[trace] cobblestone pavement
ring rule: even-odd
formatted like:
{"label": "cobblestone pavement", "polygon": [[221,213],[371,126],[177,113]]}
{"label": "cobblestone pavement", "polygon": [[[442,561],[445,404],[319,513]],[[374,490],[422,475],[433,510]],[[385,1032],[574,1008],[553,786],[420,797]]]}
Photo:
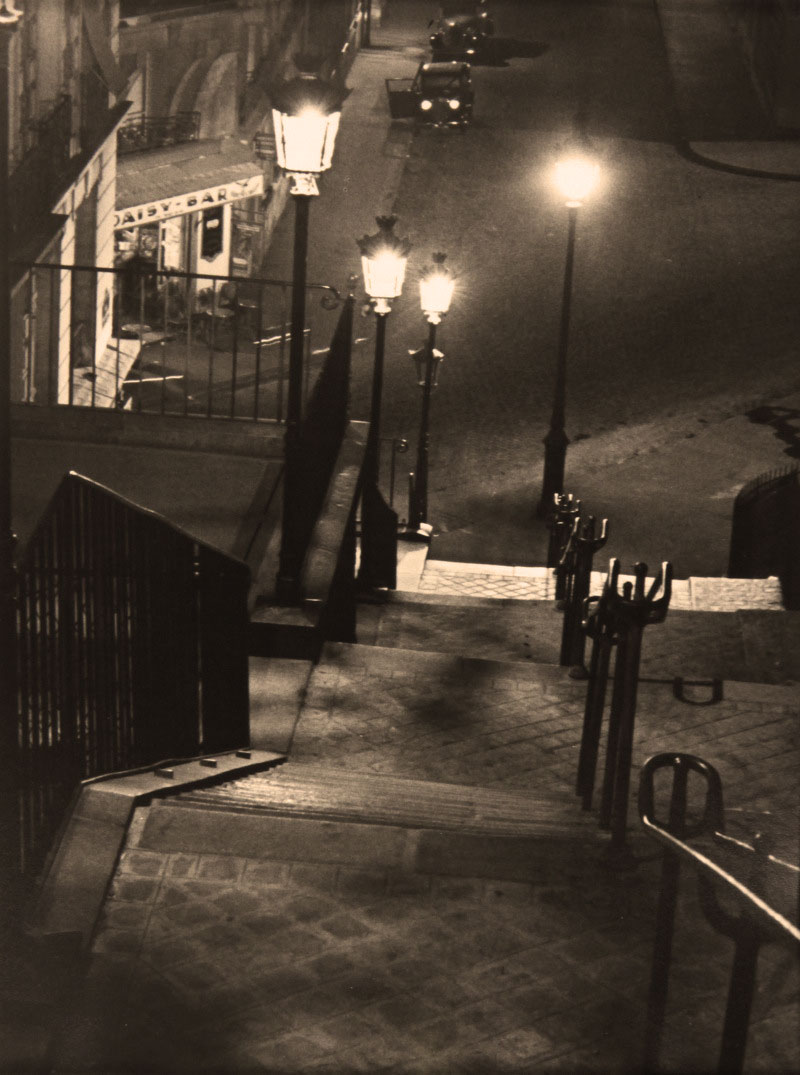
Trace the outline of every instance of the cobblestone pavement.
{"label": "cobblestone pavement", "polygon": [[[86,990],[77,999],[55,1053],[57,1071],[206,1071],[459,1073],[640,1070],[644,995],[649,973],[657,863],[645,861],[634,876],[597,871],[596,864],[567,857],[543,884],[418,875],[213,854],[158,853],[130,847],[122,857],[98,932]],[[674,973],[662,1056],[669,1071],[713,1071],[719,1040],[730,946],[701,921],[690,883],[685,885],[676,930]],[[792,1071],[796,1022],[797,967],[780,950],[765,949],[753,1015],[748,1071]]]}
{"label": "cobblestone pavement", "polygon": [[[555,580],[552,568],[492,565],[426,560],[422,574],[414,588],[422,593],[482,597],[545,600],[555,598]],[[670,607],[676,610],[733,611],[744,608],[780,611],[783,607],[779,580],[775,578],[761,579],[737,579],[714,577],[673,581]],[[607,575],[606,571],[593,571],[591,593],[600,593]],[[627,580],[633,580],[633,576],[621,575],[620,586]]]}

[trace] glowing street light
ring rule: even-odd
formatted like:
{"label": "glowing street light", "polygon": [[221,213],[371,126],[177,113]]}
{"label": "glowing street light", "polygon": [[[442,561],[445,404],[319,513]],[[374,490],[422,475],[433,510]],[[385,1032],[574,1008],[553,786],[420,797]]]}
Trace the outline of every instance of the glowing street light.
{"label": "glowing street light", "polygon": [[429,326],[427,346],[410,354],[417,367],[418,382],[423,389],[422,409],[416,468],[414,476],[410,508],[409,529],[418,532],[422,525],[427,522],[427,503],[429,456],[429,423],[431,392],[436,385],[438,365],[445,355],[436,349],[436,329],[449,310],[455,288],[455,277],[444,264],[446,254],[436,252],[433,256],[433,265],[424,271],[419,282],[421,308]]}
{"label": "glowing street light", "polygon": [[300,74],[272,88],[272,113],[278,165],[292,178],[291,193],[295,203],[295,221],[285,461],[283,511],[280,558],[276,587],[278,599],[289,603],[297,596],[300,568],[300,546],[299,531],[302,491],[300,487],[298,445],[302,413],[303,363],[309,210],[311,198],[318,195],[317,177],[331,166],[343,101],[349,91],[313,74],[316,58],[298,56],[294,59]]}
{"label": "glowing street light", "polygon": [[433,254],[433,266],[424,271],[419,282],[421,308],[430,325],[434,326],[440,323],[442,319],[449,309],[455,289],[455,280],[449,269],[444,266],[446,255],[441,253]]}
{"label": "glowing street light", "polygon": [[[386,322],[393,300],[401,295],[411,242],[394,234],[395,216],[377,217],[378,233],[357,240],[360,251],[365,290],[376,316],[376,336],[369,432],[366,450],[362,501],[361,554],[358,581],[366,588],[379,587],[396,588],[396,546],[397,516],[385,503],[379,489],[380,429]],[[392,541],[382,540],[391,527]]]}

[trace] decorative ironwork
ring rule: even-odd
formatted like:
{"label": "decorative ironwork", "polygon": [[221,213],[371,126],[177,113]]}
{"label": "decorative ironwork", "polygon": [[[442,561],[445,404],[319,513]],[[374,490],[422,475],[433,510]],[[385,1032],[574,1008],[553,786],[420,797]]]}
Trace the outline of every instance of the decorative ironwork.
{"label": "decorative ironwork", "polygon": [[18,685],[21,861],[26,872],[39,867],[77,783],[99,774],[245,745],[249,739],[247,646],[249,570],[245,564],[197,540],[158,515],[136,505],[77,473],[66,474],[20,558],[18,573]]}
{"label": "decorative ironwork", "polygon": [[599,534],[595,534],[595,516],[589,516],[582,523],[575,517],[569,543],[573,558],[572,568],[567,580],[560,658],[560,665],[571,667],[571,675],[575,678],[583,678],[587,675],[584,665],[584,657],[586,633],[583,623],[583,611],[585,603],[589,596],[593,558],[595,554],[607,541],[607,519],[602,520]]}
{"label": "decorative ironwork", "polygon": [[609,716],[604,780],[600,808],[600,827],[611,830],[610,862],[616,865],[626,865],[629,861],[626,843],[627,815],[637,689],[643,632],[647,625],[662,622],[666,617],[671,595],[672,569],[670,562],[664,564],[646,592],[647,564],[637,563],[634,567],[634,582],[626,581],[619,592],[620,561],[612,559],[601,597],[586,599],[584,610],[584,628],[594,644],[590,667],[576,787],[585,809],[590,809],[602,723],[602,719],[612,646],[617,647],[612,698]]}
{"label": "decorative ironwork", "polygon": [[185,111],[163,116],[152,116],[138,113],[131,116],[118,128],[117,148],[120,155],[170,146],[197,140],[199,136],[201,116],[199,111]]}

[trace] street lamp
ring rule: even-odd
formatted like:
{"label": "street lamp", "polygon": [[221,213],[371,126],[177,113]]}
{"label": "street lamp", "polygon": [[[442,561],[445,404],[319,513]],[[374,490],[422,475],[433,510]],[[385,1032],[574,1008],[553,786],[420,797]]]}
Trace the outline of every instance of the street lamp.
{"label": "street lamp", "polygon": [[553,179],[565,202],[568,212],[568,232],[554,396],[550,427],[544,440],[545,450],[544,471],[541,496],[536,512],[540,518],[548,515],[554,502],[554,495],[563,492],[566,453],[569,440],[565,430],[566,368],[576,228],[578,210],[594,188],[599,177],[599,165],[591,158],[585,146],[571,148],[555,165]]}
{"label": "street lamp", "polygon": [[392,534],[391,548],[379,540],[385,531],[379,522],[392,510],[385,504],[379,488],[380,428],[386,321],[391,309],[391,302],[401,294],[411,242],[394,234],[395,216],[377,217],[378,233],[356,240],[360,249],[365,290],[376,316],[376,335],[369,431],[366,449],[362,503],[362,532],[359,580],[364,587],[384,586],[394,588],[396,581],[396,540],[397,518],[388,518]]}
{"label": "street lamp", "polygon": [[410,352],[417,368],[418,383],[423,388],[422,407],[417,459],[409,515],[409,530],[418,532],[427,519],[428,466],[429,462],[429,421],[431,390],[436,386],[438,366],[444,355],[435,348],[436,329],[449,309],[455,286],[455,280],[449,269],[444,266],[446,254],[437,253],[433,255],[433,265],[424,271],[419,282],[421,307],[429,326],[427,345],[417,351]]}
{"label": "street lamp", "polygon": [[301,491],[298,487],[298,444],[302,414],[303,358],[309,210],[311,199],[319,194],[316,178],[331,166],[343,101],[347,91],[310,73],[315,64],[310,58],[297,57],[295,61],[301,73],[297,76],[273,88],[273,117],[277,163],[292,179],[290,191],[295,203],[295,215],[290,342],[283,508],[280,556],[276,587],[278,599],[290,602],[296,597],[300,571],[299,502]]}

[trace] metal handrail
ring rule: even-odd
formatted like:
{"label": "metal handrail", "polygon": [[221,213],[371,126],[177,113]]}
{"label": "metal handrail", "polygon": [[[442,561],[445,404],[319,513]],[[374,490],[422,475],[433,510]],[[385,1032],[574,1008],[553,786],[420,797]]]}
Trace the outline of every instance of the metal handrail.
{"label": "metal handrail", "polygon": [[[647,832],[674,853],[690,863],[699,872],[703,872],[724,885],[731,896],[743,907],[769,929],[777,929],[788,940],[800,945],[800,929],[749,887],[707,856],[672,834],[644,814],[640,819]],[[736,847],[741,851],[758,854],[757,848],[716,830],[711,833],[713,839]],[[800,868],[768,853],[766,858],[775,865],[799,874]]]}
{"label": "metal handrail", "polygon": [[[767,866],[795,882],[800,872],[797,866],[771,854],[766,838],[756,837],[753,845],[726,835],[721,780],[715,768],[701,758],[688,754],[666,752],[649,757],[641,770],[638,805],[640,819],[646,831],[665,847],[658,903],[653,960],[647,1006],[643,1070],[656,1071],[667,1006],[668,985],[681,867],[687,861],[698,875],[701,910],[714,929],[735,942],[718,1065],[718,1072],[742,1072],[756,979],[758,954],[762,944],[777,940],[800,949],[800,928],[766,898]],[[709,838],[751,858],[750,875],[746,883],[686,841],[697,836]],[[671,770],[673,780],[670,794],[668,822],[664,826],[655,819],[654,773],[664,769]],[[688,783],[691,772],[705,779],[705,799],[701,817],[696,822],[688,819]],[[720,888],[741,911],[738,917],[722,905],[716,889]]]}

